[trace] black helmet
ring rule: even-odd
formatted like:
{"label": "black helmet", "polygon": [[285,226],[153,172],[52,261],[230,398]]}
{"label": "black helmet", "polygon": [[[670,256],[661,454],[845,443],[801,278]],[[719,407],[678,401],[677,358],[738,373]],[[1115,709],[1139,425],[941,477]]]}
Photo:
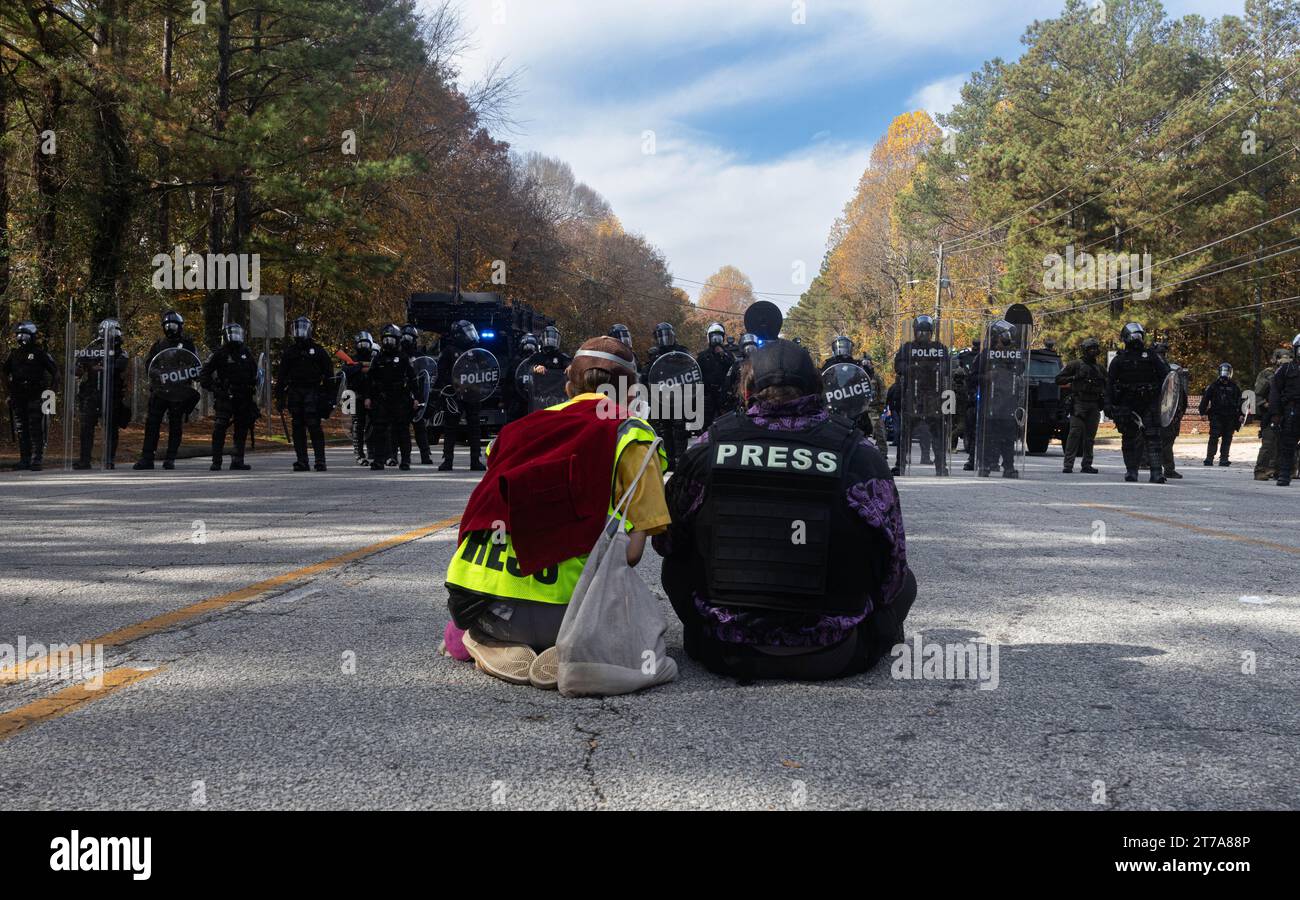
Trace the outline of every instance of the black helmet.
{"label": "black helmet", "polygon": [[169,336],[175,336],[180,334],[183,328],[184,321],[182,316],[178,313],[174,311],[168,311],[162,317],[161,322],[164,333]]}
{"label": "black helmet", "polygon": [[707,344],[710,346],[721,345],[725,343],[726,336],[724,327],[719,322],[714,322],[709,325],[706,331]]}
{"label": "black helmet", "polygon": [[842,334],[833,339],[831,346],[832,356],[837,357],[851,357],[853,353],[853,342],[847,337]]}
{"label": "black helmet", "polygon": [[542,347],[547,350],[559,350],[561,339],[559,329],[554,325],[547,325],[543,330],[541,341]]}
{"label": "black helmet", "polygon": [[1272,360],[1275,365],[1292,360],[1292,353],[1291,349],[1279,348],[1273,352]]}
{"label": "black helmet", "polygon": [[747,357],[751,355],[759,346],[758,340],[754,334],[746,332],[741,335],[739,344],[742,354]]}
{"label": "black helmet", "polygon": [[920,315],[915,318],[913,322],[913,331],[914,335],[918,336],[925,334],[924,340],[927,341],[932,337],[935,331],[935,323],[933,317],[926,315]]}
{"label": "black helmet", "polygon": [[520,340],[520,352],[529,355],[537,353],[540,345],[536,336],[530,333],[525,333]]}
{"label": "black helmet", "polygon": [[121,326],[118,320],[114,318],[108,318],[100,322],[99,329],[100,335],[105,337],[115,343],[121,343],[122,331]]}
{"label": "black helmet", "polygon": [[295,339],[301,341],[306,341],[310,339],[313,331],[313,326],[310,320],[304,316],[300,316],[293,321],[290,327],[290,335]]}
{"label": "black helmet", "polygon": [[401,328],[401,343],[409,346],[413,349],[418,345],[419,335],[419,330],[416,326],[408,324]]}
{"label": "black helmet", "polygon": [[359,351],[373,351],[374,347],[374,340],[371,334],[367,331],[363,330],[356,335],[354,339],[354,347]]}
{"label": "black helmet", "polygon": [[1151,349],[1156,355],[1163,359],[1166,357],[1169,347],[1168,343],[1164,341],[1157,341],[1152,344]]}
{"label": "black helmet", "polygon": [[1094,337],[1088,337],[1083,340],[1081,344],[1081,349],[1084,355],[1092,355],[1100,352],[1100,343],[1098,339]]}
{"label": "black helmet", "polygon": [[619,323],[614,325],[610,330],[608,336],[616,338],[627,346],[632,346],[632,339],[630,331],[627,325]]}
{"label": "black helmet", "polygon": [[224,326],[222,330],[222,337],[223,343],[234,344],[238,345],[244,343],[244,330],[241,324],[231,322]]}
{"label": "black helmet", "polygon": [[1044,340],[1044,348],[1049,351],[1055,351],[1056,343],[1055,339],[1048,338]]}
{"label": "black helmet", "polygon": [[655,325],[654,335],[656,344],[660,347],[667,347],[676,343],[675,332],[672,325],[666,322],[662,322]]}
{"label": "black helmet", "polygon": [[1227,362],[1222,362],[1219,367],[1219,378],[1231,378],[1233,373],[1233,367]]}
{"label": "black helmet", "polygon": [[750,358],[754,379],[754,391],[759,391],[775,386],[794,386],[804,395],[822,396],[822,383],[817,368],[807,350],[791,341],[776,339],[765,342]]}
{"label": "black helmet", "polygon": [[869,372],[874,372],[874,362],[872,357],[869,352],[864,352],[860,360],[860,365]]}
{"label": "black helmet", "polygon": [[35,341],[37,334],[37,327],[33,322],[25,320],[17,323],[15,327],[15,336],[18,343],[24,345]]}
{"label": "black helmet", "polygon": [[1014,327],[1011,323],[1004,319],[1000,319],[991,323],[989,330],[990,338],[992,343],[1006,345],[1011,343],[1014,338]]}
{"label": "black helmet", "polygon": [[981,348],[981,340],[978,338],[973,338],[971,344],[971,349],[976,352],[979,352]]}
{"label": "black helmet", "polygon": [[1145,339],[1145,332],[1142,326],[1136,322],[1130,322],[1125,325],[1121,331],[1120,338],[1122,344],[1129,349],[1142,349]]}
{"label": "black helmet", "polygon": [[402,331],[394,324],[389,324],[382,329],[380,338],[381,346],[386,349],[395,349],[402,340]]}
{"label": "black helmet", "polygon": [[449,337],[455,342],[467,348],[479,342],[479,334],[474,325],[468,321],[462,319],[453,323],[449,331]]}

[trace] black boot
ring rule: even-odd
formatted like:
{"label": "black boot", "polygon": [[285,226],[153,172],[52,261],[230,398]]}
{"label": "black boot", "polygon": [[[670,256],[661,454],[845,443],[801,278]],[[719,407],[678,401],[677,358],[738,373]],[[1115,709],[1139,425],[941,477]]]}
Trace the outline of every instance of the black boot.
{"label": "black boot", "polygon": [[1098,474],[1099,470],[1095,468],[1090,464],[1085,464],[1080,469],[1081,473],[1092,474]]}
{"label": "black boot", "polygon": [[303,472],[310,471],[310,467],[304,460],[296,460],[292,466],[292,471],[297,472]]}
{"label": "black boot", "polygon": [[451,471],[453,468],[453,459],[450,457],[444,457],[443,462],[438,467],[438,471]]}
{"label": "black boot", "polygon": [[1136,482],[1138,479],[1138,473],[1136,469],[1128,469],[1124,480],[1127,482]]}
{"label": "black boot", "polygon": [[133,467],[134,470],[153,470],[155,466],[152,458],[143,457],[136,462]]}
{"label": "black boot", "polygon": [[1290,468],[1279,468],[1277,474],[1276,485],[1286,487],[1291,483],[1292,474]]}

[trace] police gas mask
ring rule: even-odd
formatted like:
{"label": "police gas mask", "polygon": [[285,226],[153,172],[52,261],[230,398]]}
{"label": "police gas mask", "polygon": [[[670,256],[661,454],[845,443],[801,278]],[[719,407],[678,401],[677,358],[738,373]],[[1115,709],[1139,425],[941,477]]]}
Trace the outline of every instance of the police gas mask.
{"label": "police gas mask", "polygon": [[1219,376],[1220,380],[1226,381],[1230,380],[1233,374],[1233,369],[1231,365],[1227,363],[1222,363],[1219,368]]}
{"label": "police gas mask", "polygon": [[119,322],[115,319],[107,319],[100,322],[99,331],[105,341],[106,349],[110,347],[114,349],[120,348],[122,344],[122,331]]}
{"label": "police gas mask", "polygon": [[236,347],[243,344],[244,340],[244,330],[241,325],[234,323],[230,323],[225,326],[222,331],[222,335],[223,343],[229,345]]}
{"label": "police gas mask", "polygon": [[560,345],[560,332],[556,326],[546,326],[543,332],[541,343],[543,349],[550,351],[555,351],[559,349]]}
{"label": "police gas mask", "polygon": [[923,344],[928,344],[932,339],[934,334],[935,326],[933,318],[927,315],[916,317],[913,324],[913,331],[917,342]]}
{"label": "police gas mask", "polygon": [[749,357],[757,350],[759,345],[756,336],[750,333],[746,333],[741,335],[740,344],[741,352],[745,357]]}
{"label": "police gas mask", "polygon": [[165,336],[172,338],[179,336],[183,328],[183,319],[177,312],[171,311],[162,316],[162,326]]}
{"label": "police gas mask", "polygon": [[666,348],[675,344],[676,342],[674,329],[669,323],[663,322],[657,325],[654,332],[656,345],[662,348]]}
{"label": "police gas mask", "polygon": [[1010,347],[1013,341],[1013,328],[1010,323],[1004,320],[1000,320],[990,325],[990,336],[991,342],[995,347],[1002,348],[1006,348]]}
{"label": "police gas mask", "polygon": [[1100,351],[1100,345],[1098,341],[1094,339],[1089,339],[1084,341],[1081,347],[1084,358],[1090,362],[1094,361],[1098,358]]}
{"label": "police gas mask", "polygon": [[844,336],[838,336],[833,341],[831,346],[832,356],[837,357],[850,357],[853,352],[853,344],[851,340]]}
{"label": "police gas mask", "polygon": [[392,351],[396,350],[402,341],[403,335],[394,325],[389,325],[381,332],[381,347],[387,351]]}
{"label": "police gas mask", "polygon": [[16,326],[15,335],[16,342],[20,346],[27,346],[35,342],[37,331],[36,326],[31,322],[23,321]]}
{"label": "police gas mask", "polygon": [[531,335],[527,335],[521,339],[520,346],[520,354],[526,357],[534,355],[539,351],[539,344],[536,338]]}
{"label": "police gas mask", "polygon": [[725,330],[721,324],[715,322],[710,325],[707,330],[707,342],[710,348],[721,347],[725,344]]}
{"label": "police gas mask", "polygon": [[1139,323],[1134,322],[1130,322],[1123,327],[1120,337],[1122,343],[1126,349],[1136,351],[1144,349],[1145,331]]}
{"label": "police gas mask", "polygon": [[628,326],[621,324],[616,324],[610,329],[609,336],[617,339],[628,347],[632,347],[632,337]]}
{"label": "police gas mask", "polygon": [[290,329],[290,334],[293,339],[301,344],[307,343],[310,339],[312,332],[312,324],[307,317],[298,317],[292,323]]}

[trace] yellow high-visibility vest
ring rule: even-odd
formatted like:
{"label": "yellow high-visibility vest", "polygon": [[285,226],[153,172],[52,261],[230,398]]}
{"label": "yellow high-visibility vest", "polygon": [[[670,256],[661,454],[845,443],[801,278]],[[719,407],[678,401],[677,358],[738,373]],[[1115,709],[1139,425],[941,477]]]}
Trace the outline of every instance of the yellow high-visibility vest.
{"label": "yellow high-visibility vest", "polygon": [[[571,598],[587,560],[587,554],[568,559],[528,576],[522,576],[508,533],[499,535],[487,529],[470,533],[459,546],[449,565],[445,579],[447,587],[496,599],[522,600],[566,606]],[[611,497],[606,515],[612,514],[615,500],[612,495],[619,459],[626,448],[633,443],[651,443],[657,438],[652,428],[642,420],[629,418],[620,425],[611,474]],[[547,411],[562,409],[578,401],[601,396],[588,394],[551,407]],[[667,467],[666,455],[661,447],[659,451],[660,477]],[[634,522],[624,526],[631,531]]]}

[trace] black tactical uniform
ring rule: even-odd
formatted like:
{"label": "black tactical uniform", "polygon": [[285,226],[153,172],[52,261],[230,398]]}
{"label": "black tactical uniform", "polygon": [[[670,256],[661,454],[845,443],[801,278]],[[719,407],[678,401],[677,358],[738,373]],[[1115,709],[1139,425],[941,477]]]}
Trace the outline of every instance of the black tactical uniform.
{"label": "black tactical uniform", "polygon": [[1216,447],[1220,455],[1219,466],[1230,466],[1230,449],[1234,433],[1242,426],[1242,389],[1231,377],[1231,367],[1227,365],[1225,374],[1222,366],[1220,377],[1205,390],[1199,405],[1199,413],[1209,419],[1209,435],[1204,466],[1213,465]]}
{"label": "black tactical uniform", "polygon": [[357,465],[369,465],[368,449],[370,417],[370,412],[365,403],[367,396],[367,374],[369,366],[375,355],[373,339],[368,332],[360,332],[354,341],[354,350],[351,363],[345,363],[341,369],[346,387],[354,394],[354,407],[350,429],[350,434]]}
{"label": "black tactical uniform", "polygon": [[1294,359],[1300,357],[1300,334],[1292,344],[1295,352],[1293,360],[1280,365],[1272,379],[1269,397],[1269,408],[1278,438],[1278,466],[1277,485],[1288,486],[1295,471],[1297,445],[1300,441],[1300,365]]}
{"label": "black tactical uniform", "polygon": [[1017,417],[1021,400],[1016,389],[1017,380],[1023,377],[1027,367],[1027,351],[1013,344],[1014,338],[1013,327],[1003,319],[991,325],[991,345],[980,352],[973,362],[970,377],[979,392],[979,427],[984,430],[977,438],[985,445],[978,475],[987,477],[995,466],[1001,466],[1003,478],[1018,478],[1020,473],[1015,467],[1016,443],[1021,427]]}
{"label": "black tactical uniform", "polygon": [[[427,415],[415,421],[412,413],[407,426],[395,425],[396,429],[388,446],[390,465],[395,447],[400,446],[402,439],[406,441],[409,448],[411,437],[419,449],[421,465],[432,465],[432,461]],[[407,357],[408,362],[420,357],[430,355],[427,348],[419,344],[418,331],[412,326],[407,326],[402,329],[402,336],[399,348],[401,353]],[[411,433],[403,439],[400,432],[404,427]],[[418,382],[415,392],[418,393]],[[416,396],[417,403],[420,398]]]}
{"label": "black tactical uniform", "polygon": [[696,361],[700,368],[704,390],[704,412],[703,427],[707,428],[721,413],[725,405],[724,397],[727,387],[728,375],[735,363],[735,358],[722,343],[714,343],[696,356]]}
{"label": "black tactical uniform", "polygon": [[[680,409],[664,400],[660,400],[658,412],[662,415],[666,413],[668,417],[650,421],[652,428],[662,437],[669,470],[673,470],[677,461],[685,450],[688,442],[684,409]],[[675,342],[675,332],[668,323],[660,323],[655,330],[656,345],[649,349],[641,375],[641,382],[648,384],[648,374],[655,361],[661,356],[675,352],[689,354],[688,348]]]}
{"label": "black tactical uniform", "polygon": [[[325,441],[321,421],[332,408],[334,400],[334,370],[330,357],[323,347],[310,338],[310,323],[301,318],[294,323],[296,331],[292,341],[282,352],[276,382],[277,407],[281,409],[287,404],[292,418],[292,436],[296,457],[294,471],[308,471],[307,442],[310,434],[316,471],[326,471]],[[305,332],[302,325],[306,321]]]}
{"label": "black tactical uniform", "polygon": [[1100,345],[1094,338],[1084,341],[1082,358],[1068,363],[1055,378],[1056,384],[1067,387],[1071,407],[1070,426],[1065,448],[1063,472],[1072,472],[1076,457],[1081,457],[1081,472],[1097,474],[1094,466],[1094,444],[1106,391],[1106,372],[1098,361]]}
{"label": "black tactical uniform", "polygon": [[214,396],[214,425],[212,437],[212,461],[210,469],[216,471],[221,470],[227,432],[233,423],[233,442],[230,470],[247,470],[252,468],[244,463],[245,442],[260,413],[257,405],[258,365],[256,357],[244,343],[242,326],[228,325],[223,331],[224,343],[206,362],[200,376],[200,384]]}
{"label": "black tactical uniform", "polygon": [[453,383],[453,369],[458,358],[478,342],[477,329],[470,323],[462,320],[453,324],[452,329],[444,339],[439,359],[435,394],[441,407],[443,436],[443,458],[439,471],[449,471],[453,468],[455,447],[458,442],[469,444],[471,471],[481,471],[486,469],[481,459],[481,403],[456,396]]}
{"label": "black tactical uniform", "polygon": [[[179,400],[166,398],[152,388],[152,380],[145,425],[145,430],[140,460],[135,465],[135,469],[152,469],[160,437],[162,420],[166,416],[168,423],[168,441],[164,463],[164,469],[172,469],[182,441],[184,420],[198,404],[200,397],[197,391],[189,391],[184,399]],[[183,322],[177,313],[169,313],[163,317],[164,335],[151,346],[145,359],[145,369],[149,370],[160,353],[173,349],[185,350],[194,355],[196,366],[198,361],[197,348],[193,340],[182,331]]]}
{"label": "black tactical uniform", "polygon": [[1161,341],[1153,343],[1152,348],[1160,359],[1167,363],[1171,371],[1177,374],[1179,389],[1179,397],[1174,417],[1167,426],[1162,427],[1161,436],[1163,472],[1167,478],[1179,479],[1183,477],[1176,469],[1176,459],[1174,453],[1175,442],[1181,431],[1181,424],[1188,405],[1189,377],[1187,370],[1175,363],[1168,363],[1168,343]]}
{"label": "black tactical uniform", "polygon": [[[72,468],[82,470],[91,468],[95,428],[99,424],[103,408],[104,368],[105,356],[79,358],[77,365],[78,377],[77,400],[80,419],[79,440],[79,458]],[[122,350],[120,327],[114,333],[107,351],[112,361],[111,397],[109,412],[111,423],[105,423],[106,431],[105,438],[108,448],[108,468],[113,468],[121,430],[129,424],[131,411],[125,400],[129,356]]]}
{"label": "black tactical uniform", "polygon": [[932,449],[936,472],[946,475],[948,447],[942,446],[945,433],[943,419],[942,373],[947,367],[948,348],[938,340],[904,342],[894,357],[894,367],[901,388],[900,401],[907,409],[902,410],[900,420],[900,438],[896,460],[896,469],[901,472],[904,455],[910,455],[910,449],[903,446],[902,434],[918,437],[921,445],[922,463],[929,463]]}
{"label": "black tactical uniform", "polygon": [[[852,353],[852,347],[837,347],[838,338],[836,343],[832,345],[832,350],[840,350],[825,360],[820,367],[820,373],[824,375],[828,369],[840,364],[848,364],[862,367],[858,360]],[[870,437],[874,436],[874,426],[869,405],[853,422],[866,436]],[[872,378],[872,389],[874,393],[876,386]],[[874,373],[867,369],[869,376]]]}
{"label": "black tactical uniform", "polygon": [[1150,471],[1150,481],[1164,484],[1161,438],[1160,393],[1164,380],[1170,370],[1167,364],[1143,345],[1144,333],[1139,325],[1130,322],[1121,334],[1126,348],[1117,353],[1108,370],[1106,388],[1106,412],[1121,432],[1123,456],[1126,468],[1126,481],[1137,481],[1139,467],[1145,462]]}
{"label": "black tactical uniform", "polygon": [[1262,370],[1257,376],[1254,386],[1256,398],[1256,413],[1259,424],[1259,432],[1261,444],[1255,464],[1254,475],[1255,480],[1266,481],[1276,477],[1277,467],[1277,432],[1274,427],[1272,411],[1269,402],[1272,380],[1278,367],[1291,359],[1291,351],[1279,349],[1274,351],[1271,365]]}
{"label": "black tactical uniform", "polygon": [[368,400],[372,417],[373,449],[372,470],[384,470],[385,460],[398,457],[400,470],[409,470],[411,454],[411,432],[409,427],[415,404],[415,376],[410,357],[401,351],[395,329],[387,330],[381,338],[381,349],[371,364],[368,376]]}
{"label": "black tactical uniform", "polygon": [[980,340],[974,340],[970,348],[958,352],[956,359],[957,367],[966,372],[966,390],[967,398],[963,418],[963,428],[965,448],[968,458],[962,468],[966,471],[973,471],[976,448],[977,428],[977,411],[976,395],[978,387],[971,376],[971,369],[980,351],[981,344]]}
{"label": "black tactical uniform", "polygon": [[58,364],[38,341],[35,326],[27,321],[17,325],[18,344],[7,356],[3,369],[8,390],[11,421],[19,443],[20,459],[17,468],[38,470],[42,468],[46,437],[43,394],[48,389],[58,389]]}

